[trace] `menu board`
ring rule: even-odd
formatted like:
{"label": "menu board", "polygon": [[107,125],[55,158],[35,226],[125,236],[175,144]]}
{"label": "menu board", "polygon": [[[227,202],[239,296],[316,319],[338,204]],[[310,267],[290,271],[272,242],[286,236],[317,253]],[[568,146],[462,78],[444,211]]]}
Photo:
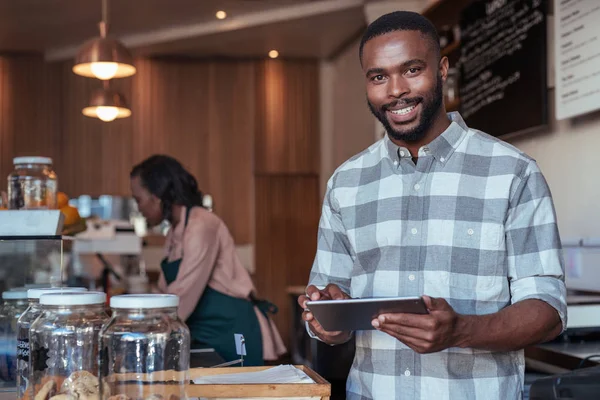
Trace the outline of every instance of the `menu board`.
{"label": "menu board", "polygon": [[461,114],[469,126],[495,136],[528,130],[546,125],[548,118],[547,83],[547,18],[546,14],[547,0],[477,0],[463,9],[460,19],[461,37],[459,62],[461,75],[460,82]]}
{"label": "menu board", "polygon": [[555,0],[555,62],[556,78],[555,83],[556,105],[556,118],[560,120],[589,112],[600,108],[600,0]]}

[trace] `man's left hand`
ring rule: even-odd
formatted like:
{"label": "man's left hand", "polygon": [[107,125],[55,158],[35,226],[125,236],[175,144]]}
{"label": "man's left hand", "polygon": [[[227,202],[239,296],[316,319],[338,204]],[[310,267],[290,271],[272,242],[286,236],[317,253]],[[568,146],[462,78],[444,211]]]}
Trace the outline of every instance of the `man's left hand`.
{"label": "man's left hand", "polygon": [[464,342],[466,333],[464,327],[465,318],[456,313],[444,298],[434,298],[427,296],[422,296],[430,314],[410,314],[404,313],[382,314],[372,321],[373,327],[394,337],[415,351],[422,354],[436,352],[452,347],[461,346]]}

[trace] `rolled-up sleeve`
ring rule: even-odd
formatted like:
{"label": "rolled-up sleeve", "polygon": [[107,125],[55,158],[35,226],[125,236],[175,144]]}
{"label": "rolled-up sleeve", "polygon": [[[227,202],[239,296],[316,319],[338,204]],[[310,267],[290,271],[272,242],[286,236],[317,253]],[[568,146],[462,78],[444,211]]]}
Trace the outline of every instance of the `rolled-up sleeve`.
{"label": "rolled-up sleeve", "polygon": [[508,276],[510,284],[511,300],[512,304],[528,299],[538,299],[544,301],[555,309],[560,317],[564,332],[567,322],[566,290],[564,274],[564,264],[561,245],[554,206],[549,187],[543,175],[534,161],[530,161],[526,170],[518,182],[512,194],[505,228],[508,260]]}

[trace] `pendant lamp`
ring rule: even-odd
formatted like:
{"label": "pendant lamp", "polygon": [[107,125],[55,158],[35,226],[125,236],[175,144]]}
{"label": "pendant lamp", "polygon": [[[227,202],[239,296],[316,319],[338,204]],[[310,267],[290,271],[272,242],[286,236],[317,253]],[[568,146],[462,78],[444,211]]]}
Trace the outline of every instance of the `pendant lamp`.
{"label": "pendant lamp", "polygon": [[109,81],[103,81],[103,87],[93,93],[88,106],[82,110],[83,115],[94,118],[98,118],[105,122],[109,122],[119,118],[125,118],[130,116],[131,112],[124,97],[119,93],[110,89]]}
{"label": "pendant lamp", "polygon": [[136,74],[136,69],[133,63],[133,58],[131,54],[124,45],[114,38],[107,37],[108,29],[108,0],[102,0],[102,20],[99,24],[100,37],[92,39],[83,44],[76,57],[72,71],[78,75],[105,80],[127,77]]}

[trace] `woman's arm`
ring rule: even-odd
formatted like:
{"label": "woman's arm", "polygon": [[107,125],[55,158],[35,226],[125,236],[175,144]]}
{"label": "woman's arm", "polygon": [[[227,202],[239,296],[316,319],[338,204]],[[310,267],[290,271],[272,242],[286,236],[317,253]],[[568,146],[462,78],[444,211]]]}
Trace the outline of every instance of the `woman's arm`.
{"label": "woman's arm", "polygon": [[206,220],[201,221],[190,219],[183,236],[183,256],[176,280],[167,286],[166,293],[177,294],[180,298],[178,313],[181,319],[185,321],[195,309],[207,285],[215,265],[219,251],[218,234],[219,225],[218,221]]}

